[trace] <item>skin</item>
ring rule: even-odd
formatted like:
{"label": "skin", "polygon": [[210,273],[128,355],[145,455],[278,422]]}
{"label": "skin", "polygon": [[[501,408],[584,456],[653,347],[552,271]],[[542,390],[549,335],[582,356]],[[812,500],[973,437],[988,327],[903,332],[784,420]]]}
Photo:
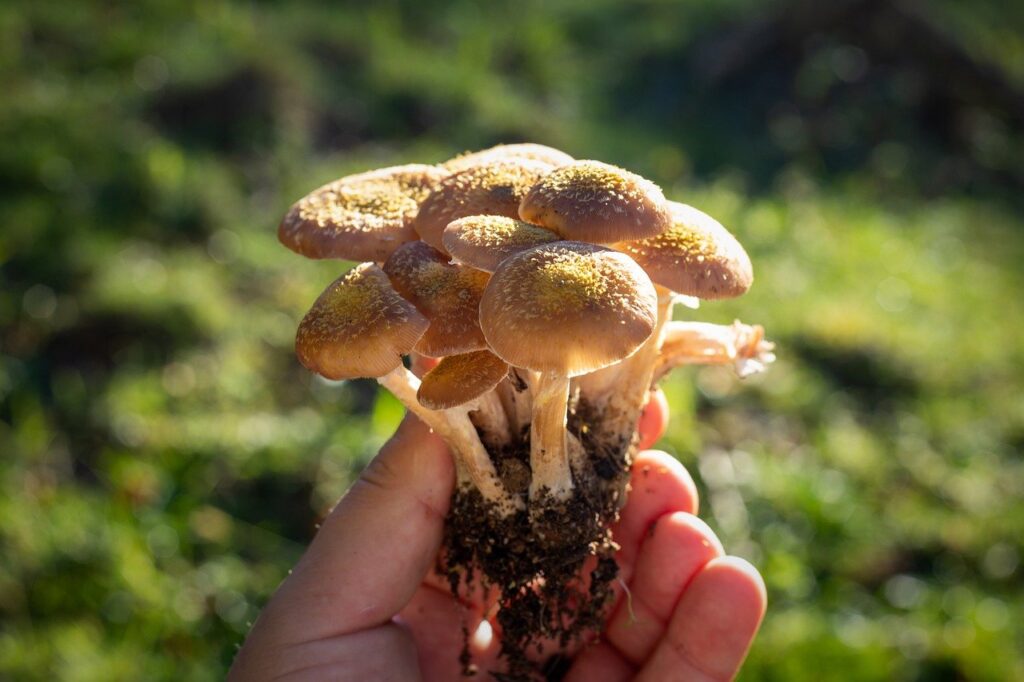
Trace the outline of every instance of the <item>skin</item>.
{"label": "skin", "polygon": [[[494,602],[490,595],[480,592],[454,599],[443,580],[432,573],[455,475],[446,446],[413,417],[408,417],[327,518],[310,547],[260,615],[227,676],[230,681],[404,680],[445,681],[460,679],[458,659],[464,623],[474,633],[485,616],[493,622]],[[566,682],[733,680],[760,625],[766,607],[765,585],[756,570],[742,559],[727,556],[713,532],[697,517],[698,499],[694,483],[682,465],[664,452],[644,451],[637,456],[632,473],[632,493],[613,532],[622,547],[617,556],[622,579],[601,640],[565,653],[573,658]],[[641,443],[654,443],[668,424],[664,397],[655,394],[640,419]],[[483,670],[496,669],[500,634],[495,627],[492,638],[474,637],[473,657]]]}

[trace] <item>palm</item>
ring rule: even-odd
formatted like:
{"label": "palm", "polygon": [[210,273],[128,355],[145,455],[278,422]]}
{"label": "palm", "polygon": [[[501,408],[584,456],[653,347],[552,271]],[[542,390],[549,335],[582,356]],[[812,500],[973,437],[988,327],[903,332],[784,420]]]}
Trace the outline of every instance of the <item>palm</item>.
{"label": "palm", "polygon": [[[721,558],[724,551],[708,527],[695,517],[698,496],[688,475],[675,461],[660,452],[644,452],[635,465],[630,500],[613,532],[622,548],[617,555],[622,583],[616,584],[616,602],[609,611],[603,642],[561,653],[575,657],[566,679],[601,681],[653,678],[719,679],[731,677],[741,661],[762,613],[763,597],[759,581],[735,561]],[[493,620],[494,598],[480,593],[454,598],[443,580],[431,573],[400,615],[415,637],[424,681],[458,680],[465,628],[474,633],[486,613]],[[487,643],[471,638],[472,659],[483,670],[499,670],[499,636]],[[718,614],[698,613],[713,590],[719,600],[725,587],[731,604],[718,604]],[[671,677],[657,676],[659,669],[674,671]],[[549,656],[558,650],[548,645],[544,653]],[[698,629],[694,616],[704,617]],[[678,603],[680,612],[673,618]]]}

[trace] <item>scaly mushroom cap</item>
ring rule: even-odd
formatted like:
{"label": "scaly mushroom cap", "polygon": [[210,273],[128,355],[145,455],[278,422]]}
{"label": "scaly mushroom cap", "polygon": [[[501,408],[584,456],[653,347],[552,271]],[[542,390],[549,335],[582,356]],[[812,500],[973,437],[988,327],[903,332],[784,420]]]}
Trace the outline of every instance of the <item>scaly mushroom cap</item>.
{"label": "scaly mushroom cap", "polygon": [[449,409],[473,400],[493,389],[508,375],[509,365],[489,351],[482,350],[463,354],[447,356],[425,375],[417,393],[420,404],[432,410]]}
{"label": "scaly mushroom cap", "polygon": [[562,241],[536,247],[510,257],[501,264],[490,279],[480,305],[480,324],[489,345],[498,356],[513,366],[568,376],[583,374],[617,362],[633,353],[652,333],[657,319],[657,294],[649,278],[635,262],[624,254],[592,244]]}
{"label": "scaly mushroom cap", "polygon": [[587,160],[559,167],[542,177],[529,191],[519,208],[519,217],[528,222],[551,229],[566,239],[606,244],[656,236],[671,226],[671,217],[663,193],[657,185],[626,170],[600,162]]}
{"label": "scaly mushroom cap", "polygon": [[296,353],[301,363],[313,371],[333,380],[383,376],[398,367],[428,327],[428,320],[410,303],[398,295],[381,269],[373,263],[364,263],[355,267],[329,285],[316,301],[300,323],[296,338]]}
{"label": "scaly mushroom cap", "polygon": [[401,244],[418,238],[412,225],[419,205],[450,171],[438,167],[416,164],[410,164],[348,176],[325,185],[305,196],[292,206],[280,224],[278,233],[279,239],[285,246],[308,258],[343,258],[348,260],[382,262]]}
{"label": "scaly mushroom cap", "polygon": [[502,158],[527,159],[539,161],[555,166],[559,166],[571,163],[575,160],[566,153],[548,146],[532,143],[519,143],[498,145],[481,151],[459,155],[442,164],[450,173],[459,172],[478,165]]}
{"label": "scaly mushroom cap", "polygon": [[494,272],[502,261],[515,254],[538,245],[561,240],[560,236],[546,229],[504,216],[481,215],[462,218],[449,224],[443,232],[442,243],[454,260],[487,272]]}
{"label": "scaly mushroom cap", "polygon": [[489,277],[486,273],[464,266],[449,263],[448,258],[425,243],[417,241],[407,243],[399,247],[384,264],[383,269],[395,290],[414,305],[430,322],[429,327],[416,344],[414,350],[426,356],[437,357],[485,349],[486,344],[478,322],[478,306]]}
{"label": "scaly mushroom cap", "polygon": [[669,202],[673,223],[669,230],[653,238],[619,244],[617,248],[630,255],[645,269],[653,281],[677,293],[705,299],[731,298],[744,294],[750,287],[753,280],[752,264],[746,252],[734,236],[713,218],[693,207],[675,202]]}
{"label": "scaly mushroom cap", "polygon": [[449,223],[460,218],[473,215],[501,215],[514,218],[518,216],[519,203],[537,179],[552,168],[550,164],[528,159],[517,159],[502,157],[486,164],[473,166],[443,180],[438,188],[423,201],[415,221],[415,230],[423,241],[439,250],[444,250],[442,239],[443,232]]}

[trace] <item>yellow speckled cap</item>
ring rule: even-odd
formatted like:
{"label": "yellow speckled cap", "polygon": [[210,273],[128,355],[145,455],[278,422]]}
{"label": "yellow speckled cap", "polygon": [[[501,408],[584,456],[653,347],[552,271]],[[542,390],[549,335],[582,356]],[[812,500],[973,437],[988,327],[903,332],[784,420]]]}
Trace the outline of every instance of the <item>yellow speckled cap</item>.
{"label": "yellow speckled cap", "polygon": [[380,377],[398,367],[428,327],[428,321],[414,306],[396,293],[383,271],[373,263],[364,263],[354,268],[328,286],[299,324],[296,339],[296,353],[301,363],[312,371],[334,380],[364,377]]}
{"label": "yellow speckled cap", "polygon": [[449,263],[448,258],[425,243],[416,241],[407,243],[396,249],[383,267],[395,290],[414,305],[431,323],[413,350],[427,356],[438,357],[485,349],[486,343],[478,324],[478,306],[489,277],[487,273],[464,266]]}
{"label": "yellow speckled cap", "polygon": [[414,223],[416,231],[422,240],[435,248],[443,251],[442,234],[449,223],[460,218],[473,215],[501,215],[514,218],[518,216],[519,203],[537,179],[552,168],[550,164],[528,159],[501,158],[492,162],[472,167],[450,176],[441,182],[440,186],[424,200]]}
{"label": "yellow speckled cap", "polygon": [[655,237],[638,241],[621,243],[616,247],[634,258],[647,272],[653,281],[677,293],[707,299],[719,299],[736,297],[746,292],[753,282],[752,264],[745,250],[731,233],[713,218],[693,207],[675,202],[669,202],[673,223],[669,230]]}
{"label": "yellow speckled cap", "polygon": [[475,399],[493,389],[508,373],[509,365],[489,351],[483,350],[469,353],[448,356],[444,358],[424,376],[417,395],[420,404],[429,409],[437,410],[453,408]]}
{"label": "yellow speckled cap", "polygon": [[504,216],[485,216],[467,216],[451,223],[443,231],[442,241],[445,248],[455,261],[492,273],[503,260],[519,252],[538,245],[561,240],[560,236],[546,229]]}
{"label": "yellow speckled cap", "polygon": [[624,254],[596,245],[577,242],[561,241],[535,247],[510,257],[501,264],[490,279],[480,305],[480,325],[493,352],[513,366],[570,376],[580,375],[613,364],[632,354],[652,334],[657,316],[657,294],[649,278],[635,262]]}
{"label": "yellow speckled cap", "polygon": [[667,203],[661,190],[657,185],[629,171],[597,161],[585,160],[562,166],[545,175],[530,190],[519,207],[519,217],[528,222],[551,229],[566,239],[606,244],[655,236],[669,228],[671,221]]}
{"label": "yellow speckled cap", "polygon": [[507,157],[540,161],[555,166],[559,166],[571,163],[574,159],[566,153],[548,146],[532,143],[519,143],[498,145],[481,151],[459,155],[441,164],[451,172],[459,172],[480,164],[489,162],[502,157]]}
{"label": "yellow speckled cap", "polygon": [[278,233],[280,241],[290,249],[310,258],[343,258],[348,260],[382,262],[402,243],[417,239],[412,223],[420,204],[450,171],[434,166],[412,164],[377,170],[341,178],[310,193],[292,206],[280,224]]}

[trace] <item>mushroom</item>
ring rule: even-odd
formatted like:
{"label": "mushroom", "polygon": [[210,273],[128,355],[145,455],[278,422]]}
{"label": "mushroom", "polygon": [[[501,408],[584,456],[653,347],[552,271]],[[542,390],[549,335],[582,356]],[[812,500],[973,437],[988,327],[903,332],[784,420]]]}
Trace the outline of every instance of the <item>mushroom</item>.
{"label": "mushroom", "polygon": [[339,258],[357,261],[383,262],[400,244],[417,239],[412,223],[420,204],[451,172],[439,167],[417,164],[409,164],[347,176],[318,188],[295,203],[281,221],[278,232],[279,240],[290,249],[309,258]]}
{"label": "mushroom", "polygon": [[416,352],[431,357],[439,357],[486,349],[487,345],[478,322],[478,305],[489,278],[489,274],[464,266],[450,263],[446,257],[425,243],[416,241],[401,245],[385,262],[383,269],[397,292],[416,307],[431,323],[414,348]]}
{"label": "mushroom", "polygon": [[688,321],[672,321],[666,325],[663,342],[653,378],[655,382],[675,367],[690,364],[732,364],[738,376],[743,378],[762,371],[775,360],[774,343],[765,340],[763,327],[759,325],[746,325],[737,320],[730,326]]}
{"label": "mushroom", "polygon": [[656,321],[657,296],[648,277],[630,258],[618,252],[592,244],[564,241],[538,246],[508,258],[496,270],[486,288],[480,304],[480,325],[493,352],[512,366],[539,372],[531,387],[532,409],[530,461],[532,472],[530,500],[537,500],[547,493],[555,501],[568,499],[573,488],[566,437],[566,411],[571,377],[610,365],[630,355],[650,336]]}
{"label": "mushroom", "polygon": [[421,204],[413,226],[421,240],[443,252],[442,234],[448,224],[460,218],[473,215],[500,215],[518,218],[519,204],[531,186],[543,175],[551,169],[551,165],[537,160],[498,156],[492,161],[467,168],[444,179],[440,184]]}
{"label": "mushroom", "polygon": [[442,234],[442,244],[454,261],[488,272],[494,272],[503,260],[524,250],[543,244],[561,240],[560,236],[551,231],[507,216],[477,215],[462,218],[449,223]]}
{"label": "mushroom", "polygon": [[700,299],[719,299],[740,296],[748,290],[753,280],[752,266],[749,257],[734,236],[710,216],[690,206],[675,202],[668,202],[672,223],[669,229],[654,237],[618,243],[616,248],[630,255],[647,273],[655,284],[659,297],[658,328],[642,349],[620,365],[581,379],[581,389],[602,414],[601,427],[606,439],[617,441],[615,448],[621,448],[630,440],[646,394],[650,388],[663,341],[662,330],[671,318],[673,304],[677,295],[690,296]]}
{"label": "mushroom", "polygon": [[431,410],[421,406],[416,397],[420,382],[402,363],[402,356],[408,353],[428,328],[429,322],[413,305],[399,296],[380,267],[370,263],[364,263],[347,272],[327,287],[300,323],[296,337],[296,353],[301,363],[313,371],[333,380],[374,377],[432,429],[448,442],[453,452],[460,484],[474,486],[485,499],[493,503],[500,514],[507,515],[520,505],[505,489],[465,410]]}
{"label": "mushroom", "polygon": [[671,218],[667,204],[660,187],[642,177],[620,168],[596,161],[586,160],[559,167],[546,174],[531,188],[519,207],[519,215],[524,221],[548,228],[566,239],[605,244],[656,236],[671,227]]}
{"label": "mushroom", "polygon": [[738,297],[745,293],[754,281],[750,258],[736,238],[717,221],[692,206],[676,202],[668,202],[672,221],[670,228],[656,236],[636,241],[625,241],[615,247],[629,255],[646,270],[652,281],[677,293],[708,300]]}
{"label": "mushroom", "polygon": [[473,153],[468,153],[457,156],[441,164],[450,172],[455,173],[497,159],[525,159],[544,162],[552,166],[559,166],[571,163],[574,159],[567,154],[551,147],[533,143],[519,143],[499,145]]}
{"label": "mushroom", "polygon": [[482,433],[486,445],[495,448],[508,444],[511,435],[508,415],[498,395],[493,391],[508,375],[509,365],[489,351],[483,350],[445,357],[423,377],[417,396],[421,405],[433,410],[450,409],[466,405],[472,419]]}

